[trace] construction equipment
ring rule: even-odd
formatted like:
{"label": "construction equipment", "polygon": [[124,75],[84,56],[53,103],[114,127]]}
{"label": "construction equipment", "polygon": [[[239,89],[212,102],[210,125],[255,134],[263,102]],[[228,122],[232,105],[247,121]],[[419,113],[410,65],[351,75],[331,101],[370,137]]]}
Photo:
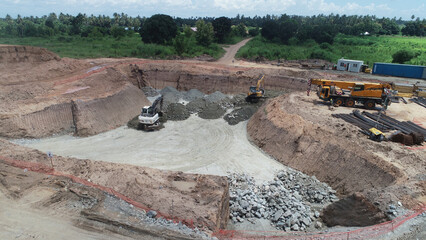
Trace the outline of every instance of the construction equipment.
{"label": "construction equipment", "polygon": [[259,102],[259,100],[263,97],[265,92],[264,87],[264,75],[262,75],[260,79],[257,81],[257,85],[255,86],[250,86],[249,91],[247,95],[246,100],[248,102],[255,102],[253,103]]}
{"label": "construction equipment", "polygon": [[370,128],[368,132],[368,135],[371,140],[375,141],[380,142],[386,139],[385,135],[379,130],[375,128]]}
{"label": "construction equipment", "polygon": [[319,98],[325,101],[331,101],[336,106],[344,105],[348,107],[354,107],[357,102],[363,104],[366,109],[374,109],[377,104],[384,106],[386,109],[390,102],[390,94],[391,85],[387,83],[378,83],[356,82],[338,81],[334,80],[316,79],[310,79],[308,83],[308,96],[310,91],[311,85],[317,85],[318,89],[317,94]]}
{"label": "construction equipment", "polygon": [[147,130],[153,130],[157,129],[161,127],[161,123],[160,119],[163,115],[162,111],[163,101],[163,96],[160,95],[153,103],[151,106],[144,106],[142,109],[141,113],[138,118],[139,120],[139,124],[138,129]]}
{"label": "construction equipment", "polygon": [[372,69],[371,68],[370,69],[368,65],[364,64],[361,66],[361,72],[367,73],[371,74],[372,73]]}

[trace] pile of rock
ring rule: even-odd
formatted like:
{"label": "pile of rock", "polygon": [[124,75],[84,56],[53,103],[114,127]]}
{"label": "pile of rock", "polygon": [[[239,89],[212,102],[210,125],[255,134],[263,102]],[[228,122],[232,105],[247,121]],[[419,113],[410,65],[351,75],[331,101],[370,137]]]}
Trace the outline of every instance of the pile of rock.
{"label": "pile of rock", "polygon": [[253,178],[243,175],[233,174],[229,176],[230,186],[230,218],[235,222],[241,222],[255,218],[260,218],[269,219],[274,226],[278,229],[288,231],[302,231],[308,228],[311,224],[315,222],[315,227],[319,228],[323,225],[317,219],[320,215],[318,211],[311,209],[311,203],[324,204],[338,200],[335,194],[335,191],[325,184],[320,182],[314,177],[310,177],[302,173],[289,169],[290,170],[280,171],[274,180],[257,186]]}
{"label": "pile of rock", "polygon": [[157,217],[158,213],[153,210],[147,212],[141,209],[136,208],[132,205],[122,200],[110,195],[106,194],[104,206],[109,209],[113,210],[115,212],[120,216],[124,215],[132,217],[137,220],[141,224],[147,227],[152,227],[153,229],[169,231],[177,232],[184,235],[188,236],[189,239],[212,239],[203,231],[197,228],[192,229],[185,225],[180,222],[174,222],[171,220],[166,219],[162,217]]}
{"label": "pile of rock", "polygon": [[[159,91],[150,87],[144,87],[142,90],[151,102],[152,101],[161,94],[163,97],[163,110],[166,114],[168,120],[184,120],[189,118],[190,114],[197,114],[200,118],[207,119],[217,119],[222,117],[231,125],[235,125],[242,121],[248,120],[257,110],[261,103],[257,104],[250,104],[245,101],[245,94],[235,95],[234,97],[230,97],[218,91],[211,94],[207,95],[196,89],[192,89],[183,93],[173,87],[169,86]],[[228,109],[233,109],[233,111],[227,114],[226,113]]]}
{"label": "pile of rock", "polygon": [[207,119],[217,119],[222,117],[225,113],[227,108],[232,107],[229,97],[222,93],[217,91],[209,95],[203,93],[196,89],[192,89],[186,92],[180,92],[174,88],[169,86],[164,88],[160,92],[163,96],[163,108],[167,114],[168,120],[184,120],[188,118],[190,114],[197,113],[200,118]]}

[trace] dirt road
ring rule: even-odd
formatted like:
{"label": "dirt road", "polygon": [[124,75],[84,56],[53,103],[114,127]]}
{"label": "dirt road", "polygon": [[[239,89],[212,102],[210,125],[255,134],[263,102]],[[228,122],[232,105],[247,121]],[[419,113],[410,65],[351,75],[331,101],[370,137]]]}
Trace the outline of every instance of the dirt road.
{"label": "dirt road", "polygon": [[239,49],[252,39],[253,38],[248,38],[234,45],[229,46],[228,48],[224,48],[226,52],[224,56],[217,61],[218,63],[225,64],[232,64],[235,59],[235,56]]}

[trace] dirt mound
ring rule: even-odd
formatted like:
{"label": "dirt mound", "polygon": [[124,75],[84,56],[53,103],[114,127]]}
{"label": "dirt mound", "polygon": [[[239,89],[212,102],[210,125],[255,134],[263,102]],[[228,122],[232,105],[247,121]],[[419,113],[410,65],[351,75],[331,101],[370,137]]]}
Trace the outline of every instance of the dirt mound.
{"label": "dirt mound", "polygon": [[201,109],[201,110],[198,114],[199,117],[205,119],[217,119],[221,117],[225,114],[226,110],[225,109],[221,107],[221,105],[213,103],[207,103],[205,107],[206,108]]}
{"label": "dirt mound", "polygon": [[358,227],[368,226],[384,222],[390,220],[378,208],[366,199],[363,195],[359,194],[353,194],[334,203],[333,203],[325,208],[321,216],[321,217],[328,227],[337,226],[360,226]]}
{"label": "dirt mound", "polygon": [[155,89],[151,87],[144,87],[141,89],[143,93],[144,93],[146,97],[154,97],[159,95],[160,93]]}
{"label": "dirt mound", "polygon": [[223,101],[228,97],[219,91],[217,91],[204,97],[205,100],[210,103],[218,103]]}
{"label": "dirt mound", "polygon": [[173,95],[179,96],[183,95],[175,88],[170,86],[168,86],[166,87],[161,90],[160,89],[160,94],[164,95],[170,93],[174,94]]}
{"label": "dirt mound", "polygon": [[186,92],[183,96],[183,99],[186,101],[191,101],[202,98],[206,95],[197,89],[190,89],[190,90]]}
{"label": "dirt mound", "polygon": [[36,63],[45,62],[53,60],[57,61],[61,60],[59,56],[54,53],[49,51],[46,49],[37,47],[25,46],[0,46],[0,64],[20,63],[27,62]]}
{"label": "dirt mound", "polygon": [[197,99],[190,102],[186,105],[187,108],[190,113],[197,113],[199,112],[207,106],[207,103],[205,99]]}
{"label": "dirt mound", "polygon": [[[287,113],[287,104],[292,104],[292,96],[283,96],[272,100],[264,106],[260,108],[250,120],[247,127],[250,136],[255,144],[284,164],[301,171],[309,175],[314,175],[320,180],[329,184],[341,194],[347,194],[372,188],[379,188],[388,186],[393,184],[402,174],[399,169],[380,158],[370,153],[359,150],[364,148],[343,137],[337,136],[330,129],[322,127],[304,119],[300,115]],[[294,106],[294,111],[302,108],[298,106]]]}
{"label": "dirt mound", "polygon": [[78,100],[72,101],[73,117],[76,129],[75,134],[79,136],[87,136],[97,134],[117,127],[125,124],[133,117],[140,112],[140,107],[149,104],[148,100],[138,88],[129,84],[117,93],[109,97],[86,101]]}
{"label": "dirt mound", "polygon": [[[107,187],[139,204],[156,211],[163,216],[172,216],[182,219],[186,219],[189,223],[193,221],[195,227],[212,230],[226,227],[229,215],[229,189],[226,177],[207,175],[192,174],[164,171],[131,165],[119,164],[54,156],[52,160],[56,171],[72,175],[98,185]],[[0,139],[0,161],[7,162],[3,156],[9,156],[6,158],[20,160],[19,164],[27,166],[27,170],[50,171],[51,163],[44,153],[15,145]],[[90,196],[90,191],[82,194]],[[2,173],[0,179],[5,177]]]}
{"label": "dirt mound", "polygon": [[253,116],[256,111],[257,111],[258,107],[254,105],[248,105],[235,109],[230,113],[225,115],[224,118],[230,125],[235,125],[239,123],[240,122],[248,120],[252,116]]}
{"label": "dirt mound", "polygon": [[179,103],[172,103],[170,104],[169,104],[166,111],[166,115],[168,120],[176,121],[185,120],[189,118],[190,116],[190,114],[186,107],[183,104]]}

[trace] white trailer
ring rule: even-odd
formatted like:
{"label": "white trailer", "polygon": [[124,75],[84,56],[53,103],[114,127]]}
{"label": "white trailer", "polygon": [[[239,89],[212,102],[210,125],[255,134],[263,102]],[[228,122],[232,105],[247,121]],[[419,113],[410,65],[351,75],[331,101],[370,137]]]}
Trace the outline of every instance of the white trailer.
{"label": "white trailer", "polygon": [[363,61],[356,60],[342,59],[339,59],[337,65],[337,70],[344,71],[356,72],[360,72],[363,64],[364,64]]}

